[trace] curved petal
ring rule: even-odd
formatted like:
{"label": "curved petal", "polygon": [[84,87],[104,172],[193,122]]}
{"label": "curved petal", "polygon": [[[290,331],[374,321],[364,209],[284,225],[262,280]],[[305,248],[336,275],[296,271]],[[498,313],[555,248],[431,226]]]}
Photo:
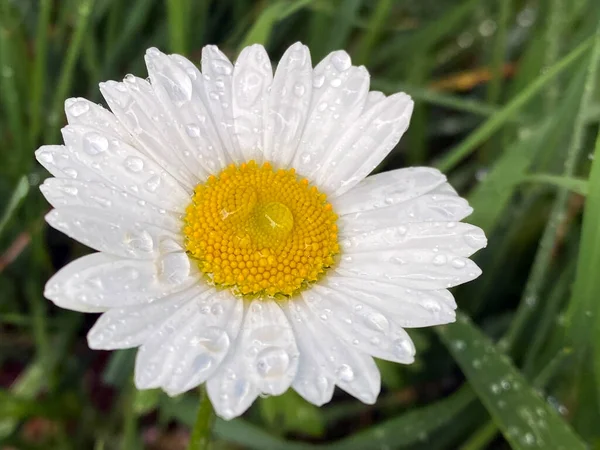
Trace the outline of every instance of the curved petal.
{"label": "curved petal", "polygon": [[[186,71],[170,57],[159,51],[155,48],[151,48],[146,52],[145,59],[153,91],[163,108],[173,120],[173,132],[178,134],[182,147],[178,154],[182,161],[198,179],[205,180],[214,170],[216,166],[214,159],[219,154],[215,146],[220,150],[221,144],[216,130],[213,125],[211,120],[207,120],[205,107],[202,101],[194,95],[194,85],[193,80],[197,73]],[[222,167],[225,159],[221,157],[218,166]],[[203,111],[202,118],[198,117],[198,109]],[[193,104],[197,102],[201,104]]]}
{"label": "curved petal", "polygon": [[170,396],[178,395],[195,387],[209,378],[217,369],[229,351],[237,336],[243,317],[243,302],[233,296],[227,291],[215,292],[210,296],[202,298],[199,302],[196,318],[180,331],[172,343],[178,351],[178,356],[170,377],[163,383],[163,387]]}
{"label": "curved petal", "polygon": [[[243,340],[240,333],[227,356],[216,373],[207,380],[206,386],[208,395],[217,415],[222,418],[228,420],[243,414],[250,406],[258,396],[259,390],[251,380],[245,362]],[[248,309],[246,304],[243,306]]]}
{"label": "curved petal", "polygon": [[481,274],[479,267],[470,260],[447,252],[423,249],[417,250],[393,250],[374,253],[363,253],[343,256],[338,267],[334,269],[340,275],[368,280],[370,279],[382,282],[416,289],[433,290],[449,288],[473,280]]}
{"label": "curved petal", "polygon": [[131,145],[132,143],[132,137],[112,113],[100,105],[83,98],[70,98],[65,101],[65,111],[69,125],[81,125],[96,129],[105,135],[115,137]]}
{"label": "curved petal", "polygon": [[[69,125],[62,129],[63,136],[66,146],[76,160],[116,187],[137,197],[173,211],[182,212],[189,202],[190,197],[187,191],[157,163],[126,143],[115,139],[109,139],[94,130],[84,126],[74,125]],[[82,179],[82,181],[97,181],[93,180]]]}
{"label": "curved petal", "polygon": [[336,211],[341,217],[348,214],[393,206],[421,196],[433,190],[446,182],[446,178],[439,170],[426,167],[412,167],[414,168],[399,169],[371,176],[363,180],[352,189],[334,200]]}
{"label": "curved petal", "polygon": [[451,293],[446,290],[418,290],[400,287],[371,280],[334,276],[326,278],[326,285],[350,298],[353,298],[378,310],[396,324],[402,327],[409,328],[429,326],[453,322],[455,317],[456,304]]}
{"label": "curved petal", "polygon": [[115,213],[87,207],[66,207],[51,210],[44,219],[54,228],[74,239],[96,250],[124,258],[145,259],[153,259],[159,256],[159,243],[164,240],[180,241],[179,235],[149,223],[134,221],[127,217]]}
{"label": "curved petal", "polygon": [[333,328],[340,337],[349,344],[364,352],[379,358],[406,364],[411,364],[414,360],[415,350],[411,340],[407,333],[393,321],[389,320],[386,316],[369,305],[352,296],[348,296],[323,285],[315,285],[312,289],[302,292],[302,297],[308,306],[321,321],[329,327]]}
{"label": "curved petal", "polygon": [[385,250],[431,249],[435,251],[446,251],[458,256],[467,257],[486,246],[487,242],[484,232],[479,228],[473,225],[458,222],[422,222],[405,224],[393,227],[378,229],[367,232],[354,233],[350,232],[344,233],[341,243],[344,254],[350,254],[374,252]]}
{"label": "curved petal", "polygon": [[286,168],[292,161],[298,147],[303,132],[311,101],[312,83],[312,65],[308,48],[300,43],[296,43],[286,50],[277,67],[271,87],[265,120],[264,150],[266,159],[272,162],[279,168]]}
{"label": "curved petal", "polygon": [[396,204],[388,207],[347,214],[339,218],[338,225],[342,231],[341,235],[346,234],[350,235],[360,233],[368,232],[375,229],[397,227],[401,224],[432,222],[451,222],[460,221],[472,213],[472,209],[466,200],[457,196],[433,194],[429,193],[405,202]]}
{"label": "curved petal", "polygon": [[313,87],[310,111],[300,144],[292,165],[298,172],[311,179],[319,178],[315,174],[319,173],[330,149],[348,127],[352,125],[361,113],[368,93],[370,77],[368,71],[363,67],[352,66],[350,57],[345,51],[336,51],[331,53],[321,62],[316,66],[313,72]]}
{"label": "curved petal", "polygon": [[377,104],[382,101],[386,98],[385,94],[379,91],[370,91],[367,96],[363,111],[365,112],[369,110]]}
{"label": "curved petal", "polygon": [[350,189],[366,177],[396,145],[408,127],[413,107],[413,103],[410,97],[402,92],[386,98],[362,114],[357,120],[334,145],[325,162],[316,183],[333,197],[337,197]]}
{"label": "curved petal", "polygon": [[102,253],[95,253],[78,258],[58,271],[46,284],[44,295],[60,307],[83,312],[101,312],[111,308],[143,304],[184,289],[197,281],[196,275],[193,273],[194,267],[190,266],[188,257],[183,252],[167,254],[157,261],[122,259]]}
{"label": "curved petal", "polygon": [[234,163],[239,163],[243,161],[243,156],[239,148],[238,140],[234,136],[235,131],[232,101],[233,101],[233,66],[225,54],[223,54],[215,45],[207,45],[202,50],[202,70],[206,101],[225,150]]}
{"label": "curved petal", "polygon": [[122,83],[111,81],[100,83],[100,90],[113,113],[130,134],[140,152],[151,158],[161,167],[188,189],[195,186],[197,178],[188,168],[181,158],[185,147],[180,138],[171,115],[166,111],[157,98],[149,82],[129,74]]}
{"label": "curved petal", "polygon": [[43,145],[35,153],[35,157],[40,164],[54,176],[58,178],[73,179],[89,182],[105,182],[106,180],[93,170],[80,162],[75,154],[73,154],[65,145]]}
{"label": "curved petal", "polygon": [[200,299],[211,295],[214,290],[201,291],[201,287],[199,293],[192,289],[193,294],[198,294],[193,296],[173,314],[166,319],[149,337],[139,349],[136,358],[134,379],[137,389],[149,389],[161,387],[169,378],[182,355],[188,348],[177,341],[177,337],[185,331],[189,326],[193,326],[198,322],[200,313],[198,306]]}
{"label": "curved petal", "polygon": [[148,340],[165,321],[173,315],[184,305],[204,290],[209,290],[208,285],[197,285],[190,288],[172,294],[150,303],[131,306],[117,306],[101,315],[87,335],[88,345],[93,349],[109,350],[136,347],[141,345]]}
{"label": "curved petal", "polygon": [[245,319],[241,337],[245,355],[246,367],[250,377],[261,393],[272,395],[280,395],[288,389],[294,379],[298,365],[298,352],[293,331],[289,323],[278,304],[271,300],[255,300],[250,305]]}
{"label": "curved petal", "polygon": [[234,132],[239,144],[240,149],[245,161],[253,160],[260,164],[263,160],[265,118],[271,84],[273,80],[273,73],[268,54],[262,45],[256,44],[243,49],[236,61],[233,73],[233,111],[235,128]]}
{"label": "curved petal", "polygon": [[312,312],[302,297],[283,305],[296,334],[303,337],[303,342],[307,342],[311,347],[310,354],[320,368],[342,389],[365,403],[374,404],[380,391],[380,373],[372,357],[345,343]]}
{"label": "curved petal", "polygon": [[107,211],[129,217],[131,221],[139,220],[159,226],[174,233],[178,233],[182,227],[180,219],[173,213],[130,195],[103,183],[89,183],[76,180],[59,178],[48,178],[40,187],[41,192],[49,203],[55,208],[70,207],[84,207]]}

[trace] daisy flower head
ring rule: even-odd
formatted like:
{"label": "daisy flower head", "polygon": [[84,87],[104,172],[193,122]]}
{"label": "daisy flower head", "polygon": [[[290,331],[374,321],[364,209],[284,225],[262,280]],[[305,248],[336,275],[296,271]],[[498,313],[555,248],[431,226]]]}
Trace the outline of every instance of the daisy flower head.
{"label": "daisy flower head", "polygon": [[415,348],[404,328],[430,326],[454,321],[456,303],[447,289],[478,277],[481,271],[468,257],[487,243],[482,229],[460,222],[472,211],[437,169],[405,168],[368,176],[396,145],[408,126],[414,102],[404,92],[388,96],[369,90],[369,74],[364,67],[355,67],[345,51],[332,52],[313,68],[308,48],[298,42],[287,50],[273,72],[267,51],[260,44],[244,48],[234,65],[216,46],[206,46],[202,51],[201,71],[186,58],[149,49],[145,55],[149,79],[127,75],[123,82],[108,81],[99,85],[111,111],[79,97],[65,101],[68,124],[62,131],[65,145],[42,146],[36,153],[37,160],[53,175],[40,188],[54,208],[45,218],[51,226],[97,251],[71,262],[48,281],[44,295],[59,306],[76,311],[103,313],[87,336],[92,349],[138,348],[134,380],[139,389],[160,388],[174,396],[204,383],[217,415],[227,419],[241,415],[259,395],[280,395],[290,387],[316,406],[330,401],[335,385],[366,403],[374,403],[380,390],[380,375],[372,357],[408,364],[414,360]]}

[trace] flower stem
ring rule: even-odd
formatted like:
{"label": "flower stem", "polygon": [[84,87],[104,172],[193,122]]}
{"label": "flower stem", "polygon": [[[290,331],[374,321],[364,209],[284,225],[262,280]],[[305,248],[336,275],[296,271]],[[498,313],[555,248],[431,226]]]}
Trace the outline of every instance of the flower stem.
{"label": "flower stem", "polygon": [[195,424],[191,436],[188,450],[208,450],[209,448],[212,426],[214,419],[214,414],[212,406],[204,385],[201,385],[199,389],[199,394],[200,400]]}

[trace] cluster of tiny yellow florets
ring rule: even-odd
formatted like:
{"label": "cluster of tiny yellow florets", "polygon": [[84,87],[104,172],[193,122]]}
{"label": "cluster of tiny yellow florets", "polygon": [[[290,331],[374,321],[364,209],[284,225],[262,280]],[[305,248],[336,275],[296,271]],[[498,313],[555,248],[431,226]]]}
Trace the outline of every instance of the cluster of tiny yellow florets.
{"label": "cluster of tiny yellow florets", "polygon": [[195,189],[191,204],[187,207],[184,222],[185,245],[189,255],[196,260],[201,271],[217,286],[231,287],[236,294],[247,295],[290,296],[318,279],[334,262],[335,255],[339,253],[337,217],[325,195],[321,193],[305,179],[299,179],[293,170],[274,170],[268,162],[260,166],[253,161],[237,166],[231,165],[215,176],[210,176],[206,183],[199,184]]}

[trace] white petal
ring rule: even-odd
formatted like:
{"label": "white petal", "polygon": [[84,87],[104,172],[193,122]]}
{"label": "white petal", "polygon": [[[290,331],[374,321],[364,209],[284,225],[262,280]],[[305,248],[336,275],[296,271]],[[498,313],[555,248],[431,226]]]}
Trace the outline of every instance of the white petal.
{"label": "white petal", "polygon": [[100,84],[100,89],[112,111],[119,120],[132,136],[139,151],[150,157],[159,165],[187,188],[191,188],[195,186],[197,178],[188,168],[181,158],[185,149],[175,126],[174,120],[157,98],[150,84],[145,80],[128,74],[123,83],[108,81]]}
{"label": "white petal", "polygon": [[225,150],[233,162],[238,163],[243,162],[243,156],[239,148],[238,141],[234,137],[235,132],[232,99],[233,84],[232,80],[233,76],[233,66],[227,57],[215,45],[207,45],[202,50],[202,65],[203,83],[206,97],[206,101]]}
{"label": "white petal", "polygon": [[206,386],[208,395],[217,415],[224,419],[228,420],[243,414],[250,406],[258,396],[259,390],[251,380],[245,362],[245,358],[243,340],[240,333],[235,343],[231,346],[231,350],[217,372],[207,380]]}
{"label": "white petal", "polygon": [[[310,341],[303,336],[296,334],[296,338],[299,346],[301,346],[300,353],[298,371],[294,380],[292,386],[296,392],[309,402],[318,406],[328,403],[332,398],[335,385],[335,380],[325,370],[321,368],[311,354],[314,350],[314,346],[306,344],[300,344],[301,341]],[[314,340],[310,339],[311,344]]]}
{"label": "white petal", "polygon": [[81,125],[93,128],[100,132],[106,136],[112,136],[130,144],[132,143],[132,137],[112,113],[100,105],[83,98],[70,98],[65,101],[65,110],[69,125]]}
{"label": "white petal", "polygon": [[199,312],[196,313],[196,319],[180,331],[173,342],[178,355],[170,378],[162,384],[166,392],[171,396],[178,395],[195,387],[206,380],[216,371],[235,341],[241,324],[244,310],[242,300],[233,296],[227,291],[221,291],[201,299],[198,305]]}
{"label": "white petal", "polygon": [[89,183],[76,180],[60,178],[48,178],[39,188],[49,203],[56,208],[75,206],[98,209],[121,215],[128,216],[132,221],[139,220],[153,224],[175,233],[181,232],[182,224],[176,214],[136,198],[125,192],[120,191],[105,183]]}
{"label": "white petal", "polygon": [[365,103],[364,110],[365,112],[369,110],[377,104],[384,100],[386,97],[382,92],[378,91],[370,91],[367,96],[366,102]]}
{"label": "white petal", "polygon": [[436,325],[452,322],[455,320],[456,303],[448,290],[416,290],[368,280],[335,276],[329,276],[326,280],[327,286],[376,309],[384,314],[390,320],[402,327],[420,327]]}
{"label": "white petal", "polygon": [[256,44],[243,49],[235,64],[233,75],[233,105],[235,132],[243,157],[246,161],[255,160],[260,164],[263,160],[264,138],[264,119],[269,97],[269,91],[273,78],[273,74],[269,57],[262,45]]}
{"label": "white petal", "polygon": [[479,228],[470,224],[453,222],[423,222],[404,224],[393,227],[378,229],[372,231],[357,233],[344,233],[342,242],[343,254],[352,254],[397,249],[403,250],[412,249],[427,249],[447,251],[459,256],[468,257],[485,246],[487,242],[484,232]]}
{"label": "white petal", "polygon": [[135,384],[138,389],[149,389],[161,387],[164,382],[168,380],[175,366],[188,347],[182,348],[178,345],[177,338],[188,326],[193,326],[198,320],[200,313],[198,306],[199,299],[205,296],[210,296],[213,290],[202,291],[201,286],[198,293],[167,318],[149,337],[140,348],[137,354],[135,368]]}
{"label": "white petal", "polygon": [[172,294],[150,303],[130,306],[122,306],[115,302],[116,307],[102,314],[88,333],[87,338],[90,348],[107,350],[136,347],[141,345],[150,338],[163,323],[194,297],[198,295],[204,290],[210,289],[207,285],[197,285],[191,288]]}
{"label": "white petal", "polygon": [[389,320],[386,316],[369,305],[352,296],[337,291],[323,285],[315,285],[312,289],[302,292],[302,296],[306,303],[325,325],[332,328],[346,343],[354,346],[360,350],[376,357],[402,363],[409,364],[413,362],[415,350],[411,340],[407,333],[393,321]]}
{"label": "white petal", "polygon": [[297,42],[286,50],[277,67],[271,88],[267,111],[265,127],[265,159],[273,162],[276,167],[287,167],[292,161],[295,154],[303,132],[311,101],[312,81],[312,68],[309,49],[305,46]]}
{"label": "white petal", "polygon": [[436,169],[424,167],[415,167],[390,171],[371,176],[365,179],[352,189],[334,200],[336,212],[341,216],[352,213],[367,211],[374,209],[383,208],[402,203],[427,193],[446,182],[446,177]]}
{"label": "white petal", "polygon": [[394,227],[400,228],[399,224],[419,223],[440,221],[451,222],[460,221],[472,213],[472,209],[466,200],[456,196],[432,194],[424,195],[392,206],[348,214],[340,217],[338,224],[342,232],[349,235],[366,232],[376,229]]}
{"label": "white petal", "polygon": [[[175,128],[179,135],[184,148],[183,153],[179,155],[195,176],[200,179],[205,179],[218,168],[224,167],[226,159],[218,133],[211,119],[203,100],[204,93],[197,93],[198,87],[203,87],[201,83],[195,83],[200,75],[199,70],[186,70],[186,66],[180,63],[182,57],[175,58],[164,54],[152,47],[146,53],[145,59],[154,92],[156,96],[173,119]],[[193,64],[186,60],[189,65]]]}
{"label": "white petal", "polygon": [[133,221],[126,217],[112,212],[82,207],[65,207],[50,211],[45,217],[46,221],[53,227],[74,239],[96,250],[125,258],[144,259],[152,259],[158,257],[159,243],[163,240],[170,239],[178,242],[181,238],[175,233],[145,222]]}
{"label": "white petal", "polygon": [[334,144],[349,126],[353,126],[355,121],[361,114],[369,88],[369,72],[363,67],[356,67],[351,65],[350,55],[343,51],[334,51],[316,66],[313,72],[313,87],[310,112],[298,151],[294,159],[293,166],[297,171],[310,179],[318,179],[318,174]]}
{"label": "white petal", "polygon": [[278,304],[271,300],[255,300],[249,306],[241,335],[241,345],[245,348],[244,355],[247,370],[250,377],[261,393],[273,395],[279,395],[285,392],[291,384],[296,374],[298,363],[298,351],[295,341],[293,330]]}
{"label": "white petal", "polygon": [[310,345],[310,356],[315,360],[317,365],[342,389],[364,402],[370,404],[375,403],[380,390],[380,373],[372,358],[372,357],[345,343],[313,313],[302,298],[298,298],[291,302],[287,302],[283,306],[297,336],[302,336],[304,345]]}
{"label": "white petal", "polygon": [[89,167],[87,167],[78,160],[77,155],[73,154],[66,146],[60,145],[46,145],[40,147],[35,153],[36,158],[40,164],[54,176],[59,178],[76,179],[87,181],[105,182],[104,178]]}
{"label": "white petal", "polygon": [[455,286],[473,280],[481,274],[479,267],[469,259],[458,256],[448,252],[420,249],[418,250],[395,250],[356,254],[343,256],[335,271],[344,276],[353,277],[369,280],[369,279],[416,289],[432,290],[443,289]]}
{"label": "white petal", "polygon": [[413,103],[409,96],[403,93],[399,93],[388,97],[365,112],[360,117],[335,144],[324,165],[317,180],[317,184],[334,197],[339,196],[350,189],[366,177],[396,145],[408,127],[413,107]]}
{"label": "white petal", "polygon": [[[69,125],[61,130],[65,143],[75,159],[116,187],[141,199],[149,201],[161,207],[176,211],[183,211],[189,202],[190,197],[187,191],[161,167],[154,161],[127,144],[117,139],[108,138],[84,126],[74,125]],[[97,181],[96,177],[89,180],[82,177],[72,177],[84,181]]]}
{"label": "white petal", "polygon": [[[112,308],[147,303],[171,293],[183,290],[196,281],[196,274],[184,252],[165,255],[157,261],[120,259],[103,253],[96,253],[84,256],[70,263],[58,271],[46,284],[44,295],[58,305],[64,308],[85,312],[100,312]],[[187,268],[185,264],[174,265],[173,256],[182,261],[187,258]],[[173,276],[171,267],[177,267],[177,276]]]}

